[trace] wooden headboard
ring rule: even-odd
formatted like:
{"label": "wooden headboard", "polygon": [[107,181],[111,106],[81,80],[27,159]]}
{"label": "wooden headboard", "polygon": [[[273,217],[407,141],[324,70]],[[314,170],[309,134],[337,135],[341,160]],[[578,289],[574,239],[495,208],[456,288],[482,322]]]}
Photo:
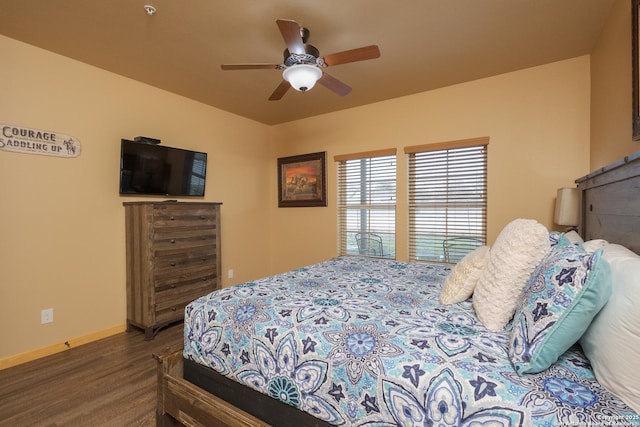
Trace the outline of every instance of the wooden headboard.
{"label": "wooden headboard", "polygon": [[612,243],[617,243],[625,246],[637,253],[640,253],[640,151],[576,180],[579,189],[581,206],[579,231],[585,240],[598,239],[604,239]]}

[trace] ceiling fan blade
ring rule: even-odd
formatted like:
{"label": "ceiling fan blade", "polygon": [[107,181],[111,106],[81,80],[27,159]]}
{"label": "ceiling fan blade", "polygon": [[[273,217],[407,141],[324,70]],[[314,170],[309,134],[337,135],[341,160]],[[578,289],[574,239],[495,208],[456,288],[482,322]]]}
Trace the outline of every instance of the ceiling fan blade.
{"label": "ceiling fan blade", "polygon": [[302,39],[301,30],[299,25],[297,22],[290,20],[280,20],[280,19],[276,21],[282,35],[286,43],[288,49],[291,54],[304,54],[305,50],[304,43]]}
{"label": "ceiling fan blade", "polygon": [[222,64],[221,67],[224,70],[236,70],[257,69],[278,69],[282,65],[278,64],[254,63],[252,64]]}
{"label": "ceiling fan blade", "polygon": [[324,56],[324,61],[327,66],[331,66],[348,63],[372,59],[380,57],[380,51],[377,45],[372,45],[363,47],[331,54]]}
{"label": "ceiling fan blade", "polygon": [[348,94],[352,91],[352,88],[344,83],[331,76],[324,71],[322,77],[317,81],[321,84],[334,92],[340,96],[344,96]]}
{"label": "ceiling fan blade", "polygon": [[289,82],[285,80],[282,80],[282,81],[279,85],[274,91],[269,98],[270,101],[280,100],[285,94],[288,90],[291,87]]}

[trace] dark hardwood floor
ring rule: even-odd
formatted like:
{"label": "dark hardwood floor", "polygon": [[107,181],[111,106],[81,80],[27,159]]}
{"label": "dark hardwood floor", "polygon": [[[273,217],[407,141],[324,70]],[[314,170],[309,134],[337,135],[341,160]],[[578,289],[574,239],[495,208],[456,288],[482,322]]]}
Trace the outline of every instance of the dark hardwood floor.
{"label": "dark hardwood floor", "polygon": [[44,358],[0,371],[0,426],[155,426],[156,390],[156,362],[151,355],[155,352],[162,352],[165,348],[182,343],[183,323],[179,323],[158,332],[154,340],[145,341],[143,331],[125,332]]}

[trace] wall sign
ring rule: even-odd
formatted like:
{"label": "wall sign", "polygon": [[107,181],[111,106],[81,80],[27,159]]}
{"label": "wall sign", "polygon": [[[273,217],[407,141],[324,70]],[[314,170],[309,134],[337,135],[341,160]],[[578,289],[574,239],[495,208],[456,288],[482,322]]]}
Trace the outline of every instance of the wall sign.
{"label": "wall sign", "polygon": [[36,154],[68,158],[80,156],[81,151],[81,145],[79,140],[71,136],[55,132],[22,127],[12,125],[2,124],[0,127],[0,150],[17,152],[31,154]]}

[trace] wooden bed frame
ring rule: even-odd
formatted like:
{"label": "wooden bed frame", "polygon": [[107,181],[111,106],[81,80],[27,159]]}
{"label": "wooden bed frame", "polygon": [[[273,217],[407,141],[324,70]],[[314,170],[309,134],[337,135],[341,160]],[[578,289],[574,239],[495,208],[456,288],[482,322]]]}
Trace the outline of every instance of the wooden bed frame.
{"label": "wooden bed frame", "polygon": [[[640,151],[599,170],[576,180],[580,194],[581,211],[579,231],[585,240],[604,239],[610,242],[623,245],[640,254],[640,192]],[[154,355],[157,361],[158,385],[157,426],[174,426],[183,424],[190,426],[268,427],[270,425],[236,406],[196,385],[184,378],[182,350],[182,346],[175,346],[162,354]],[[280,426],[280,419],[286,425],[322,425],[320,424],[300,424],[287,418],[287,415],[281,415],[277,422]],[[253,401],[251,407],[260,406],[259,401]],[[246,393],[255,391],[245,388]]]}
{"label": "wooden bed frame", "polygon": [[157,362],[157,373],[158,377],[156,421],[157,426],[177,426],[181,425],[194,426],[249,427],[267,427],[271,426],[265,423],[208,392],[194,385],[183,378],[183,365],[182,346],[174,346],[162,353],[153,355]]}

